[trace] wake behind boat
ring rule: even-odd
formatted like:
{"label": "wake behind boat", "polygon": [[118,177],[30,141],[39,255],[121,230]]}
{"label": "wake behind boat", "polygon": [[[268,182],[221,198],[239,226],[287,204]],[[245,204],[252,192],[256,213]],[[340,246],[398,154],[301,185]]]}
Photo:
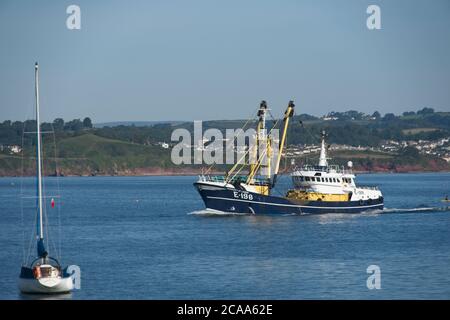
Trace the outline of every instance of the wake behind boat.
{"label": "wake behind boat", "polygon": [[[201,175],[194,184],[203,200],[207,209],[217,210],[234,213],[263,214],[314,214],[337,213],[358,213],[371,210],[382,210],[384,205],[381,191],[376,187],[358,187],[355,182],[355,177],[351,169],[351,162],[349,162],[349,170],[338,166],[328,165],[325,143],[325,132],[322,133],[321,150],[318,165],[314,166],[304,166],[294,171],[291,175],[294,188],[288,191],[285,196],[272,195],[276,183],[290,119],[294,112],[294,102],[290,102],[284,114],[281,139],[278,150],[278,154],[273,165],[269,158],[272,152],[271,147],[273,143],[272,139],[266,130],[266,115],[268,110],[265,102],[263,100],[258,111],[257,137],[265,148],[262,152],[258,149],[261,143],[256,144],[254,148],[249,148],[247,153],[255,153],[258,160],[256,164],[237,164],[224,176]],[[248,175],[241,174],[246,166]]]}
{"label": "wake behind boat", "polygon": [[[48,233],[44,232],[46,226],[44,223],[44,216],[46,207],[43,202],[46,198],[43,194],[42,167],[42,141],[40,125],[38,66],[36,62],[35,67],[35,83],[36,105],[36,147],[37,161],[36,165],[37,169],[37,202],[36,206],[37,216],[37,230],[36,234],[37,244],[37,256],[30,264],[26,264],[22,266],[19,278],[19,288],[22,293],[43,293],[47,294],[60,293],[66,293],[72,291],[73,287],[73,278],[67,273],[67,269],[63,269],[57,259],[49,256],[47,249],[48,245],[48,240],[43,236]],[[53,198],[50,206],[54,206]]]}

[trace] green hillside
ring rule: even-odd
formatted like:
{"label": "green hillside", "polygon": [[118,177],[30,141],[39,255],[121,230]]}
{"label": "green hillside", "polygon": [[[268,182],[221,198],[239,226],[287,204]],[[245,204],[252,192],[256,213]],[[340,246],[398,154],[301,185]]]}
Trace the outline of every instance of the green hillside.
{"label": "green hillside", "polygon": [[[121,174],[125,174],[139,168],[166,168],[171,166],[170,157],[170,151],[157,146],[152,146],[142,145],[101,137],[91,133],[86,133],[81,135],[60,139],[57,144],[58,153],[56,159],[60,174],[65,175],[89,175],[106,174],[110,175]],[[21,157],[6,155],[0,155],[0,175],[5,175],[9,172],[15,175],[19,175],[21,170]],[[44,168],[45,173],[50,175],[55,173],[55,163],[54,150],[51,143],[44,144],[44,153],[45,155]],[[25,174],[33,175],[35,168],[35,160],[33,156],[28,156],[24,158]],[[27,155],[33,154],[28,151]]]}
{"label": "green hillside", "polygon": [[[416,112],[412,111],[397,115],[388,113],[383,116],[377,112],[370,115],[352,110],[344,112],[332,112],[319,118],[315,116],[300,113],[292,118],[287,137],[287,144],[301,150],[305,145],[317,145],[322,129],[327,131],[327,143],[357,147],[361,146],[372,147],[372,150],[386,151],[382,146],[394,143],[397,147],[382,153],[364,151],[349,152],[341,151],[333,155],[335,161],[345,164],[350,157],[354,162],[356,169],[380,171],[435,170],[449,170],[450,162],[445,162],[450,156],[450,112],[436,112],[430,108],[423,108]],[[94,128],[90,119],[67,121],[59,118],[50,123],[41,123],[42,131],[53,131],[55,135],[43,134],[43,150],[45,161],[44,166],[45,174],[54,175],[58,166],[60,175],[115,175],[191,173],[201,170],[201,166],[175,166],[170,159],[171,148],[165,149],[160,146],[162,142],[175,144],[179,141],[171,141],[171,134],[175,129],[184,128],[193,133],[193,122],[159,123],[147,126],[123,125]],[[25,174],[33,176],[35,169],[35,135],[24,133],[36,131],[36,122],[32,120],[20,121],[6,121],[0,123],[0,176],[21,174],[22,158]],[[205,121],[202,125],[204,131],[210,128],[217,128],[225,134],[226,129],[239,129],[248,121],[246,119]],[[23,152],[15,154],[10,148],[25,145]],[[411,155],[405,146],[417,145],[415,153]],[[269,117],[267,123],[268,130],[274,125],[276,119]],[[271,110],[275,118],[281,116],[284,108],[277,111]],[[254,119],[248,123],[250,127],[255,127]],[[218,170],[224,171],[226,167],[218,166]],[[297,106],[297,112],[301,111],[301,106]],[[442,142],[437,149],[437,141]],[[299,161],[307,161],[304,156]],[[55,165],[55,156],[59,165]]]}
{"label": "green hillside", "polygon": [[74,169],[79,172],[87,172],[93,174],[119,174],[131,169],[150,167],[160,167],[164,168],[171,165],[169,150],[156,146],[150,146],[137,144],[100,137],[90,133],[82,135],[65,139],[59,142],[59,152],[58,156],[61,160],[59,165],[63,173],[67,172],[73,174]]}

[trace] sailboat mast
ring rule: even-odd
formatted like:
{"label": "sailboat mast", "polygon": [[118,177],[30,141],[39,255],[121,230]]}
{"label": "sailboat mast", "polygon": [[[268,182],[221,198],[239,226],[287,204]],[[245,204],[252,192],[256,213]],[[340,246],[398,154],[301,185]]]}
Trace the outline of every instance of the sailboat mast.
{"label": "sailboat mast", "polygon": [[38,237],[42,240],[44,236],[43,229],[43,217],[42,194],[42,176],[41,143],[40,116],[39,103],[39,85],[38,68],[38,64],[36,61],[35,66],[35,89],[36,109],[37,143],[37,173],[38,183],[37,192],[39,216],[39,232]]}

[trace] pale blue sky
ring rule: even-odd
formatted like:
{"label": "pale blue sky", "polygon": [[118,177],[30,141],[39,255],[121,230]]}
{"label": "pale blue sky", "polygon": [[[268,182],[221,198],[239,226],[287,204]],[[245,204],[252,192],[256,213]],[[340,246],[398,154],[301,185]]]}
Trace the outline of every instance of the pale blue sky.
{"label": "pale blue sky", "polygon": [[[280,114],[290,99],[296,100],[297,113],[323,114],[333,110],[340,111],[354,109],[366,112],[399,112],[426,107],[450,111],[450,0],[418,1],[398,0],[384,1],[348,0],[268,1],[264,0],[118,1],[10,1],[0,0],[0,121],[7,119],[22,120],[33,116],[33,63],[39,61],[41,68],[41,95],[44,121],[62,117],[67,120],[89,116],[96,122],[134,120],[179,120],[248,118],[262,99],[266,99],[276,114]],[[381,6],[382,30],[372,32],[366,28],[366,8],[370,3]],[[72,32],[66,28],[66,6],[77,3],[81,8],[82,30]]]}

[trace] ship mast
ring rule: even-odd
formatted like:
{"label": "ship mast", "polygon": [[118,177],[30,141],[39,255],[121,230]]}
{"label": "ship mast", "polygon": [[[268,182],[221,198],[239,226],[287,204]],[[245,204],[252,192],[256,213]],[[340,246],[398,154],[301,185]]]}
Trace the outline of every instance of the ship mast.
{"label": "ship mast", "polygon": [[319,167],[326,167],[328,166],[326,150],[325,141],[326,134],[324,130],[323,130],[321,134],[321,148],[319,162]]}
{"label": "ship mast", "polygon": [[290,101],[287,108],[285,112],[283,121],[284,123],[281,141],[280,141],[278,157],[276,161],[275,169],[272,183],[271,187],[273,188],[274,187],[276,182],[280,164],[281,159],[286,139],[287,131],[289,125],[289,121],[292,116],[293,116],[294,112],[295,105],[293,101]]}
{"label": "ship mast", "polygon": [[[251,183],[258,170],[263,174],[263,168],[265,168],[267,177],[270,178],[270,139],[267,134],[266,123],[266,115],[268,110],[266,101],[263,100],[260,105],[257,116],[258,116],[258,123],[256,133],[256,138],[255,145],[251,149],[253,158],[249,158],[254,162],[256,159],[256,163],[250,163],[250,169],[249,174],[247,179],[247,183]],[[262,165],[264,157],[267,161],[267,165]],[[260,149],[260,146],[264,146],[263,150]]]}
{"label": "ship mast", "polygon": [[35,99],[36,107],[37,145],[37,185],[37,203],[39,216],[38,221],[38,256],[43,257],[45,254],[45,249],[43,241],[44,237],[43,222],[43,206],[42,199],[43,195],[42,174],[42,154],[41,139],[40,120],[39,97],[39,83],[38,64],[36,61],[35,66]]}

